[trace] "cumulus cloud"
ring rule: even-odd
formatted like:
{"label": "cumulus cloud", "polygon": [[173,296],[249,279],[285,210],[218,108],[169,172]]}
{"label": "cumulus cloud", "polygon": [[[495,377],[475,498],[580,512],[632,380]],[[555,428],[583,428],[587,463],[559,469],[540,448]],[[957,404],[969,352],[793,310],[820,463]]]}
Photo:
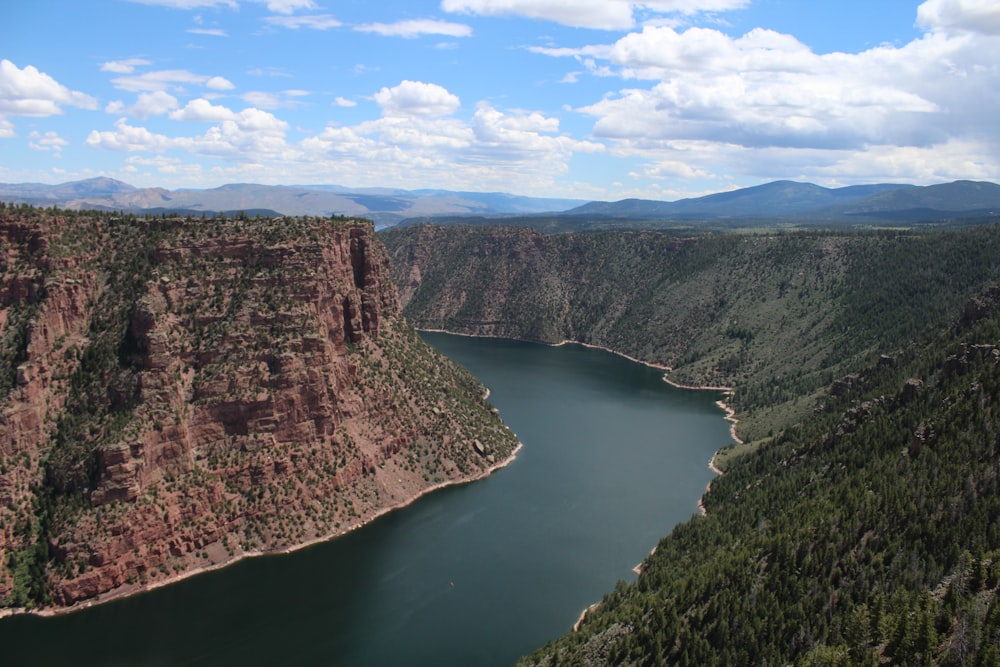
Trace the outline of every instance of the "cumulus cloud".
{"label": "cumulus cloud", "polygon": [[97,109],[97,103],[94,98],[81,92],[73,91],[60,84],[50,76],[29,65],[21,69],[9,60],[3,59],[0,63],[0,114],[40,117],[62,114],[62,106],[73,106],[85,109]]}
{"label": "cumulus cloud", "polygon": [[233,83],[221,76],[214,76],[207,79],[204,84],[207,88],[218,91],[232,90],[236,87]]}
{"label": "cumulus cloud", "polygon": [[749,4],[749,0],[647,0],[638,2],[633,0],[577,0],[571,3],[560,0],[442,0],[441,6],[444,11],[496,16],[511,15],[547,20],[573,27],[612,30],[630,29],[635,25],[637,12],[660,14],[692,14],[702,12],[716,12],[740,8]]}
{"label": "cumulus cloud", "polygon": [[115,131],[92,131],[85,141],[88,146],[110,150],[132,152],[138,151],[157,152],[163,151],[170,147],[171,139],[165,135],[155,134],[144,128],[130,126],[124,117],[115,122]]}
{"label": "cumulus cloud", "polygon": [[206,122],[217,122],[227,120],[231,120],[235,117],[235,113],[226,107],[219,105],[214,105],[204,98],[199,98],[194,100],[189,101],[186,106],[171,113],[170,118],[174,120],[183,121]]}
{"label": "cumulus cloud", "polygon": [[611,141],[620,156],[641,156],[651,160],[644,173],[666,175],[673,164],[690,160],[674,157],[678,141],[726,147],[722,154],[696,152],[720,166],[724,157],[764,149],[803,151],[855,151],[899,155],[893,147],[922,150],[976,137],[995,146],[1000,145],[1000,124],[992,110],[1000,103],[1000,69],[982,64],[1000,62],[1000,42],[994,39],[953,38],[942,32],[933,32],[900,48],[885,45],[856,54],[817,54],[791,36],[760,28],[736,38],[712,29],[692,28],[681,32],[667,26],[648,26],[611,44],[565,49],[535,49],[552,57],[571,57],[594,73],[617,76],[633,84],[577,110],[594,118],[593,135]]}
{"label": "cumulus cloud", "polygon": [[203,99],[197,99],[170,114],[170,119],[185,121],[204,121],[216,123],[202,135],[171,137],[154,133],[145,128],[132,126],[123,118],[117,121],[113,131],[92,131],[86,141],[87,146],[116,151],[161,153],[171,150],[181,150],[197,155],[216,157],[242,162],[264,159],[276,159],[290,152],[285,139],[289,124],[270,113],[253,107],[236,112]]}
{"label": "cumulus cloud", "polygon": [[155,91],[147,93],[141,93],[138,97],[136,103],[128,107],[121,101],[110,102],[105,108],[106,113],[117,115],[123,114],[142,119],[164,114],[178,107],[178,100],[172,95],[163,91]]}
{"label": "cumulus cloud", "polygon": [[0,116],[0,139],[10,138],[14,138],[16,134],[13,123]]}
{"label": "cumulus cloud", "polygon": [[51,152],[57,157],[61,156],[62,149],[70,143],[62,138],[57,132],[51,131],[47,131],[43,133],[36,131],[32,131],[29,135],[29,148],[40,151]]}
{"label": "cumulus cloud", "polygon": [[[538,112],[524,111],[504,111],[484,102],[478,104],[472,118],[467,120],[450,116],[450,110],[457,108],[458,100],[440,86],[405,81],[394,89],[385,89],[378,95],[384,103],[391,96],[393,104],[383,104],[383,117],[349,126],[331,125],[319,134],[299,142],[309,165],[322,165],[327,175],[343,174],[342,178],[356,179],[367,172],[374,181],[419,185],[433,181],[440,187],[469,188],[472,182],[478,188],[515,190],[530,192],[550,187],[556,178],[568,171],[568,162],[574,153],[604,151],[604,145],[595,142],[579,141],[559,133],[559,120]],[[415,108],[432,113],[412,113]],[[403,105],[410,113],[399,113]]]}
{"label": "cumulus cloud", "polygon": [[388,24],[384,23],[374,23],[362,25],[354,28],[358,31],[375,33],[383,36],[392,36],[408,38],[414,38],[424,35],[441,35],[455,37],[468,37],[472,35],[472,28],[464,24],[426,19],[421,20],[406,20]]}
{"label": "cumulus cloud", "polygon": [[353,100],[339,96],[337,96],[332,103],[334,106],[347,108],[357,106],[357,102]]}
{"label": "cumulus cloud", "polygon": [[1000,4],[992,0],[928,0],[919,6],[917,12],[918,24],[930,30],[980,33],[985,35],[1000,36]]}
{"label": "cumulus cloud", "polygon": [[392,88],[385,87],[373,96],[376,102],[382,109],[384,114],[390,116],[422,116],[426,117],[445,116],[452,114],[460,107],[460,99],[443,87],[436,84],[405,80],[398,85]]}

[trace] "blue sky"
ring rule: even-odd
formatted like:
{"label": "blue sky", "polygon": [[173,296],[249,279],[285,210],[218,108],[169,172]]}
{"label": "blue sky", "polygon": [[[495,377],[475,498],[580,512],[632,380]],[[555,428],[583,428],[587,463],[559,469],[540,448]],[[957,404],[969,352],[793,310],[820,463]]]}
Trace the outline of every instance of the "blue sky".
{"label": "blue sky", "polygon": [[832,186],[877,182],[933,183],[961,179],[1000,181],[1000,4],[994,0],[645,0],[53,0],[13,1],[0,5],[0,181],[54,183],[106,175],[140,186],[211,187],[234,182],[435,188],[613,200],[628,197],[675,199],[789,178]]}

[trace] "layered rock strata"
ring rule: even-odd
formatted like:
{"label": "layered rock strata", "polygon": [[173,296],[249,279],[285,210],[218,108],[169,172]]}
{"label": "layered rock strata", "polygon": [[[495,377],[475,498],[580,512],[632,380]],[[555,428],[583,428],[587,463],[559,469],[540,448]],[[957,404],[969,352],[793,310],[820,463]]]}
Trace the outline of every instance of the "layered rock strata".
{"label": "layered rock strata", "polygon": [[0,213],[0,530],[0,599],[6,607],[62,607],[155,584],[252,553],[282,550],[346,531],[436,485],[478,477],[511,455],[516,441],[483,400],[483,389],[469,374],[427,348],[401,318],[384,251],[367,221],[316,219],[137,219],[112,215],[6,207]]}

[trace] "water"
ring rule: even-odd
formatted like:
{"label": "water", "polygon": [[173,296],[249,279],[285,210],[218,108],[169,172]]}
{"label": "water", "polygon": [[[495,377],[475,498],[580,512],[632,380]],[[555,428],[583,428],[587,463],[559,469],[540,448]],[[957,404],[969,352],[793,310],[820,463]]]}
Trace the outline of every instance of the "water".
{"label": "water", "polygon": [[718,393],[677,390],[663,383],[659,372],[604,352],[573,346],[555,348],[511,341],[474,339],[427,333],[425,339],[472,370],[492,391],[491,400],[525,445],[514,463],[485,480],[436,492],[349,535],[287,555],[251,559],[144,594],[57,618],[15,617],[0,621],[0,661],[5,665],[220,665],[473,666],[505,665],[569,630],[582,610],[622,580],[635,579],[632,570],[672,527],[697,513],[697,502],[711,476],[706,465],[713,451],[729,442],[728,426],[716,405]]}

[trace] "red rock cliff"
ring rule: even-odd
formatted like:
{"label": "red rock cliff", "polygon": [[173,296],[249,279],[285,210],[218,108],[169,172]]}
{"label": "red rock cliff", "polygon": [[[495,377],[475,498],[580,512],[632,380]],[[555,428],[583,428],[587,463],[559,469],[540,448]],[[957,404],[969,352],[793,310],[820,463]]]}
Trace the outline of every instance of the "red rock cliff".
{"label": "red rock cliff", "polygon": [[435,485],[479,476],[512,453],[514,440],[481,399],[482,388],[463,371],[431,352],[401,319],[384,252],[368,222],[307,219],[139,221],[92,214],[71,215],[8,207],[0,212],[0,325],[2,332],[0,427],[0,538],[0,600],[9,605],[69,605],[111,593],[126,592],[255,552],[280,550],[345,531]]}

